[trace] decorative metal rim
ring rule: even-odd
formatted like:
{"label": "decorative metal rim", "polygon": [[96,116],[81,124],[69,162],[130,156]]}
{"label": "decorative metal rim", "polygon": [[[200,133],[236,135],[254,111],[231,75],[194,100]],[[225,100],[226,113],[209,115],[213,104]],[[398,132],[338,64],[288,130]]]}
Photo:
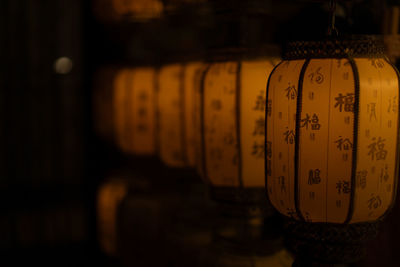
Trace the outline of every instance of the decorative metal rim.
{"label": "decorative metal rim", "polygon": [[385,56],[385,48],[383,38],[379,36],[372,36],[367,35],[363,36],[352,36],[341,39],[328,39],[317,41],[295,41],[287,44],[284,54],[284,59],[288,60],[314,58],[338,58],[361,57],[365,57],[369,58],[374,57],[381,57]]}
{"label": "decorative metal rim", "polygon": [[372,240],[376,237],[382,221],[351,224],[317,223],[313,223],[301,222],[288,219],[285,224],[285,229],[286,235],[285,239],[286,246],[303,260],[329,263],[348,263],[355,262],[363,258],[366,250],[365,245],[368,241]]}

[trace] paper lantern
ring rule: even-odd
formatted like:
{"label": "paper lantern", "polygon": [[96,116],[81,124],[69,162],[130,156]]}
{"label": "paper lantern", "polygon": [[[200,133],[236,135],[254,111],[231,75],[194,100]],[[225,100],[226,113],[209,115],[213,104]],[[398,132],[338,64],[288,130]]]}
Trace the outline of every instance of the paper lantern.
{"label": "paper lantern", "polygon": [[159,154],[162,161],[167,165],[173,167],[193,167],[196,161],[195,138],[195,74],[202,68],[203,64],[199,62],[194,62],[185,64],[173,64],[164,66],[159,70],[158,77],[157,106],[159,146]]}
{"label": "paper lantern", "polygon": [[203,64],[202,67],[197,70],[194,77],[194,89],[195,93],[194,110],[195,108],[194,115],[194,121],[195,143],[195,168],[197,173],[200,177],[204,177],[203,168],[204,164],[203,163],[203,157],[202,132],[203,128],[202,123],[202,110],[203,88],[203,80],[205,72],[209,69],[209,64]]}
{"label": "paper lantern", "polygon": [[239,196],[248,199],[264,197],[264,185],[265,181],[264,170],[265,114],[265,96],[267,79],[274,66],[273,62],[267,59],[257,60],[227,61],[211,63],[204,75],[203,82],[202,109],[201,113],[202,121],[202,132],[203,166],[202,171],[204,178],[211,186],[214,198],[236,200]]}
{"label": "paper lantern", "polygon": [[117,252],[118,243],[117,232],[117,221],[118,209],[120,204],[128,192],[128,187],[126,182],[118,179],[114,179],[101,185],[98,191],[97,200],[97,207],[98,229],[99,238],[100,244],[104,252],[111,256],[116,256]]}
{"label": "paper lantern", "polygon": [[94,13],[99,20],[108,21],[119,21],[123,20],[134,21],[145,21],[151,19],[158,18],[162,15],[164,8],[162,1],[158,0],[94,0],[92,4]]}
{"label": "paper lantern", "polygon": [[156,147],[156,137],[155,99],[155,69],[148,67],[132,68],[121,69],[114,78],[113,90],[113,96],[112,100],[114,112],[114,122],[116,142],[119,148],[127,154],[142,155],[154,155]]}
{"label": "paper lantern", "polygon": [[[279,212],[298,221],[310,223],[296,224],[296,234],[305,235],[311,233],[325,245],[319,256],[328,257],[327,242],[351,242],[354,237],[364,238],[373,225],[360,223],[375,221],[383,217],[394,203],[398,176],[399,81],[397,70],[385,57],[381,43],[371,38],[364,38],[355,40],[331,40],[316,42],[294,42],[289,45],[285,58],[274,70],[269,78],[267,98],[266,122],[266,186],[270,201]],[[324,237],[328,227],[336,232]],[[344,257],[349,255],[342,243]],[[314,254],[318,255],[318,247],[314,246]],[[354,231],[358,234],[349,235],[349,231]]]}

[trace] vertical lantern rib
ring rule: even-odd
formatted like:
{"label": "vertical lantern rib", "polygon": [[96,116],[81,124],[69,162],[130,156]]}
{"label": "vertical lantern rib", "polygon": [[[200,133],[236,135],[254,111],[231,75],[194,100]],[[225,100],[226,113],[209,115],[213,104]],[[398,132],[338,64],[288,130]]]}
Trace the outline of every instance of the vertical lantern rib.
{"label": "vertical lantern rib", "polygon": [[359,122],[359,104],[360,82],[359,73],[355,62],[353,58],[349,57],[348,59],[352,69],[354,77],[354,93],[354,108],[353,131],[353,136],[352,159],[351,182],[351,187],[349,207],[347,217],[344,223],[350,223],[354,214],[355,199],[356,183],[357,157],[358,136]]}
{"label": "vertical lantern rib", "polygon": [[386,57],[385,60],[394,70],[396,74],[398,81],[398,88],[399,88],[398,92],[399,94],[397,98],[398,99],[397,114],[397,122],[398,120],[397,127],[397,142],[396,147],[397,147],[396,151],[395,162],[394,181],[393,188],[392,201],[385,213],[380,217],[382,218],[384,217],[393,209],[397,195],[398,187],[399,166],[400,162],[399,161],[400,141],[399,130],[400,118],[399,114],[400,110],[400,75],[398,70]]}
{"label": "vertical lantern rib", "polygon": [[[266,89],[266,98],[265,117],[265,142],[264,146],[265,154],[267,156],[267,131],[268,123],[267,125],[268,111],[268,104],[269,90],[270,82],[271,78],[276,70],[284,61],[282,61],[276,65],[271,72],[268,79]],[[265,185],[267,198],[268,200],[271,204],[274,203],[270,198],[268,188],[268,177],[267,173],[268,173],[266,161],[266,157],[265,159],[264,161],[265,179]],[[271,113],[272,111],[272,106],[271,108]],[[271,169],[272,167],[272,162],[271,164]],[[272,148],[271,146],[271,150],[273,151]],[[272,61],[271,64],[273,65]]]}
{"label": "vertical lantern rib", "polygon": [[185,116],[185,90],[184,86],[185,86],[184,82],[185,70],[187,65],[180,65],[179,78],[179,87],[180,95],[179,93],[180,101],[180,114],[181,126],[180,124],[181,130],[181,139],[180,137],[181,145],[181,151],[182,161],[186,166],[188,165],[188,161],[187,152],[185,148],[187,143],[186,129]]}
{"label": "vertical lantern rib", "polygon": [[295,206],[296,212],[299,218],[304,221],[305,220],[302,214],[300,209],[299,188],[298,175],[299,177],[299,151],[300,129],[301,114],[302,106],[302,95],[303,83],[306,70],[311,60],[312,59],[308,58],[303,65],[299,76],[298,89],[297,102],[296,111],[296,115],[295,138],[295,175],[294,196]]}
{"label": "vertical lantern rib", "polygon": [[160,70],[158,67],[155,71],[154,80],[154,87],[155,91],[154,95],[155,111],[155,134],[154,132],[155,140],[155,149],[156,155],[160,155],[160,142],[159,138],[160,124],[160,112],[158,104],[159,90],[159,80]]}
{"label": "vertical lantern rib", "polygon": [[240,122],[241,116],[240,117],[241,111],[241,100],[240,102],[241,94],[241,71],[242,63],[238,60],[237,64],[236,89],[236,120],[237,126],[236,124],[237,138],[237,143],[238,171],[238,179],[240,188],[244,188],[242,173],[242,157],[241,136],[241,120]]}
{"label": "vertical lantern rib", "polygon": [[[331,104],[332,81],[332,75],[333,63],[333,59],[330,59],[331,62],[330,67],[330,75],[329,94],[328,114],[328,132],[327,141],[328,139],[327,146],[327,152],[326,173],[326,179],[328,179],[329,169],[329,152],[330,132],[330,128]],[[325,192],[325,221],[328,222],[328,181],[326,181]]]}
{"label": "vertical lantern rib", "polygon": [[207,181],[211,185],[211,181],[208,176],[207,166],[206,159],[205,137],[205,110],[204,106],[205,100],[204,92],[205,84],[205,80],[206,76],[212,65],[213,64],[209,64],[206,68],[202,74],[202,75],[200,83],[200,121],[201,127],[200,125],[201,141],[202,165],[203,173],[205,181]]}

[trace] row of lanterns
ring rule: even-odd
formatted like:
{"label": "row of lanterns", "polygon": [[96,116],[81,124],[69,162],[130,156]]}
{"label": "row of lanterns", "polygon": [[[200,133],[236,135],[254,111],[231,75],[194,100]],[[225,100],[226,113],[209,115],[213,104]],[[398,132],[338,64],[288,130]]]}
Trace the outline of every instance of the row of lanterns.
{"label": "row of lanterns", "polygon": [[[165,164],[171,167],[189,167],[196,168],[205,181],[214,189],[216,198],[232,191],[233,201],[235,197],[235,189],[266,189],[270,202],[281,213],[295,221],[305,223],[306,227],[296,231],[307,231],[309,225],[319,227],[322,243],[329,239],[322,232],[343,227],[357,227],[376,221],[383,217],[394,203],[398,174],[399,80],[396,68],[386,59],[379,41],[372,38],[339,41],[335,39],[318,42],[298,42],[290,45],[283,61],[268,57],[259,57],[255,59],[231,58],[220,59],[207,63],[198,62],[178,63],[155,68],[146,67],[127,69],[115,69],[111,73],[113,87],[97,91],[95,99],[98,128],[101,135],[106,136],[113,132],[116,145],[126,153],[138,155],[158,155]],[[309,255],[311,248],[299,243],[292,245],[304,255]],[[103,123],[104,113],[112,114],[112,123]],[[107,130],[103,125],[113,126]]]}
{"label": "row of lanterns", "polygon": [[[112,88],[98,87],[94,100],[98,133],[104,137],[113,135],[115,144],[125,153],[141,156],[150,156],[158,154],[162,161],[169,167],[195,167],[211,185],[227,187],[264,187],[264,149],[265,127],[265,93],[268,76],[277,62],[277,58],[262,58],[255,60],[224,61],[212,63],[190,62],[190,63],[166,65],[158,69],[148,67],[128,68],[109,70],[112,78]],[[104,123],[104,113],[112,114],[111,122]]]}

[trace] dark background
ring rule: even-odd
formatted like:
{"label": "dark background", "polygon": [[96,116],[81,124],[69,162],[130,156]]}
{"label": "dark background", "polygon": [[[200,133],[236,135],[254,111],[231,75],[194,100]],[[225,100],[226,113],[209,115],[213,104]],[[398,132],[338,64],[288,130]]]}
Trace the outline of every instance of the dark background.
{"label": "dark background", "polygon": [[[139,22],[126,19],[114,21],[101,20],[93,12],[92,1],[72,0],[0,0],[0,217],[0,254],[4,260],[11,259],[14,264],[36,261],[43,264],[71,265],[75,266],[87,263],[115,266],[112,261],[100,251],[97,238],[95,205],[97,187],[104,179],[106,173],[124,163],[123,156],[94,134],[92,116],[92,95],[95,73],[101,66],[112,65],[159,64],[169,61],[174,57],[204,53],[216,48],[239,47],[255,47],[259,45],[274,45],[281,49],[288,40],[303,40],[320,38],[325,35],[328,24],[327,1],[297,0],[233,1],[214,0],[204,1],[164,1],[171,9],[164,17],[146,22]],[[339,1],[340,9],[336,22],[340,34],[382,34],[385,8],[397,2],[375,0]],[[397,266],[400,234],[397,225],[400,221],[400,207],[396,204],[393,212],[388,217],[378,238],[370,244],[367,259],[359,266]],[[61,57],[69,57],[73,63],[72,71],[65,75],[56,73],[54,69],[55,61]],[[251,2],[260,2],[261,8],[251,9]]]}

